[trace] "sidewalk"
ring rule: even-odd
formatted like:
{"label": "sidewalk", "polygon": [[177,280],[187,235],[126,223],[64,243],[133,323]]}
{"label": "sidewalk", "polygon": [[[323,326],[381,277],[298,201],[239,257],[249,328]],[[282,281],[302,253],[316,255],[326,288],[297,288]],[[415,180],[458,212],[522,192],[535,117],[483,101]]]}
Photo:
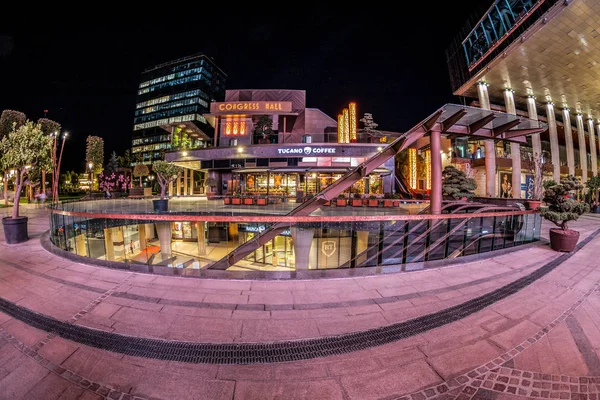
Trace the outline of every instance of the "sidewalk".
{"label": "sidewalk", "polygon": [[[76,398],[245,399],[283,398],[288,399],[386,399],[475,398],[480,399],[559,398],[596,399],[600,389],[600,301],[599,292],[600,218],[588,214],[572,226],[581,232],[580,244],[590,236],[590,241],[568,259],[541,244],[479,261],[430,270],[391,275],[337,279],[282,281],[202,280],[131,273],[88,266],[60,259],[44,251],[35,239],[13,247],[0,240],[0,299],[59,320],[120,335],[162,340],[221,344],[286,342],[292,347],[311,339],[327,338],[331,341],[346,335],[371,333],[373,338],[386,329],[424,315],[441,313],[517,281],[542,268],[555,268],[510,296],[455,321],[377,346],[363,342],[353,351],[349,348],[334,355],[307,358],[297,361],[242,365],[230,365],[172,361],[177,357],[156,350],[153,357],[138,357],[104,350],[49,334],[0,311],[0,398],[22,398],[33,399]],[[35,238],[48,227],[45,212],[30,210],[30,235]],[[544,224],[543,237],[549,227]]]}

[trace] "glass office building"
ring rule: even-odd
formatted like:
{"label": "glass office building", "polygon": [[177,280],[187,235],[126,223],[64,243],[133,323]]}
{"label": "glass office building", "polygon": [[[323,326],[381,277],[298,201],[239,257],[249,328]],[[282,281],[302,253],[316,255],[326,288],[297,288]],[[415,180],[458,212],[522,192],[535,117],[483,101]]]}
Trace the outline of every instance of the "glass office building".
{"label": "glass office building", "polygon": [[132,154],[139,157],[139,163],[150,164],[154,161],[163,159],[164,152],[173,149],[193,149],[211,146],[214,129],[206,120],[203,115],[209,111],[210,102],[224,100],[226,75],[214,62],[211,58],[203,54],[199,54],[175,60],[149,68],[142,72],[137,96],[132,141]]}

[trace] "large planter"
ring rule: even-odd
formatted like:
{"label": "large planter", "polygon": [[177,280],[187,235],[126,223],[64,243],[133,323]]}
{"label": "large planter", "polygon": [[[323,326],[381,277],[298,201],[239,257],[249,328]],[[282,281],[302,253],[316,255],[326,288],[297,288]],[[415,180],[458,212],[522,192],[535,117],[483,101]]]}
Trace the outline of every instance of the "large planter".
{"label": "large planter", "polygon": [[564,231],[559,228],[551,228],[549,234],[550,238],[551,248],[556,251],[571,252],[576,246],[580,235],[578,231],[568,230]]}
{"label": "large planter", "polygon": [[377,199],[369,199],[368,202],[368,206],[371,207],[378,207],[379,205],[379,200]]}
{"label": "large planter", "polygon": [[542,201],[540,200],[527,200],[526,205],[527,209],[530,210],[536,210],[540,208]]}
{"label": "large planter", "polygon": [[159,212],[164,212],[168,211],[168,199],[157,199],[153,200],[153,207],[154,211]]}
{"label": "large planter", "polygon": [[592,212],[599,214],[600,214],[600,205],[598,206],[596,206],[592,208]]}
{"label": "large planter", "polygon": [[254,204],[253,199],[254,198],[244,198],[243,201],[244,205],[252,205]]}
{"label": "large planter", "polygon": [[339,207],[346,207],[347,205],[347,199],[343,198],[338,198],[336,201],[336,206]]}
{"label": "large planter", "polygon": [[383,202],[383,206],[387,208],[395,206],[394,205],[394,201],[390,199],[384,199]]}
{"label": "large planter", "polygon": [[231,200],[231,204],[234,205],[241,205],[242,201],[242,199],[238,197],[233,197]]}
{"label": "large planter", "polygon": [[267,198],[259,197],[256,200],[256,204],[258,205],[262,205],[266,206],[267,204]]}
{"label": "large planter", "polygon": [[231,198],[229,197],[224,197],[223,200],[224,200],[224,204],[227,205],[231,204]]}
{"label": "large planter", "polygon": [[363,200],[361,199],[352,199],[352,206],[357,207],[362,207],[363,205]]}
{"label": "large planter", "polygon": [[15,244],[24,242],[28,240],[28,232],[27,227],[28,217],[19,217],[14,219],[10,217],[4,217],[2,220],[6,242],[9,244]]}

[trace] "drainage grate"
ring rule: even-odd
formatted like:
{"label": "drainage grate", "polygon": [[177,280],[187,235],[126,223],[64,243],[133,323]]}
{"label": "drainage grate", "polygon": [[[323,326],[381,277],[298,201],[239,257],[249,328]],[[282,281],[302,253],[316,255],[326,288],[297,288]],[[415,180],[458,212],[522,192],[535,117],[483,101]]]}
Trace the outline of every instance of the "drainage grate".
{"label": "drainage grate", "polygon": [[600,228],[580,243],[573,252],[564,254],[528,275],[489,293],[461,304],[444,310],[407,321],[369,330],[336,336],[302,340],[265,343],[204,343],[186,342],[134,337],[92,329],[60,321],[17,305],[0,297],[0,310],[36,328],[50,332],[69,340],[85,345],[122,354],[164,360],[197,363],[222,364],[245,364],[281,362],[303,360],[342,354],[386,344],[416,335],[461,319],[503,299],[515,293],[550,272],[588,243],[600,233]]}

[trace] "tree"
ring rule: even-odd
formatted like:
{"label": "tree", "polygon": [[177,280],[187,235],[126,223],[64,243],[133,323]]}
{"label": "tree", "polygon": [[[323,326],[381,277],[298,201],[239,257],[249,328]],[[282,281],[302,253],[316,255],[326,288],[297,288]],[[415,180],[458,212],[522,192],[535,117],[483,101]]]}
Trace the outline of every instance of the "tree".
{"label": "tree", "polygon": [[43,132],[40,125],[36,124],[31,121],[26,121],[24,124],[17,128],[15,123],[12,130],[8,135],[4,137],[0,143],[0,151],[2,154],[1,162],[4,169],[12,168],[16,169],[16,173],[15,192],[12,215],[13,219],[19,217],[19,202],[23,186],[31,183],[31,179],[37,175],[42,170],[46,170],[51,168],[51,160],[52,138]]}
{"label": "tree", "polygon": [[[541,155],[537,153],[533,154],[525,152],[521,152],[522,164],[525,170],[534,176],[533,183],[533,187],[531,191],[531,200],[541,200],[543,193],[543,180],[544,164]],[[528,191],[531,189],[527,188],[526,190]]]}
{"label": "tree", "polygon": [[97,136],[88,136],[86,140],[86,165],[92,162],[93,166],[93,173],[98,174],[103,171],[104,159],[104,143],[103,139]]}
{"label": "tree", "polygon": [[153,171],[156,173],[158,182],[159,182],[161,188],[161,192],[160,197],[163,201],[166,197],[166,189],[169,184],[175,180],[180,173],[181,173],[182,169],[174,164],[164,161],[155,161],[152,166]]}
{"label": "tree", "polygon": [[364,117],[358,120],[364,124],[364,131],[367,133],[371,133],[376,132],[376,127],[377,129],[378,124],[374,122],[373,118],[371,113],[364,113]]}
{"label": "tree", "polygon": [[583,214],[589,211],[589,205],[585,203],[576,201],[572,198],[575,191],[583,189],[583,184],[571,175],[561,180],[559,184],[552,180],[544,182],[544,196],[543,200],[549,207],[539,210],[542,217],[551,222],[564,231],[568,231],[568,222],[576,220]]}
{"label": "tree", "polygon": [[130,168],[133,160],[132,159],[131,155],[130,150],[125,150],[123,156],[119,156],[118,158],[120,166],[126,168]]}
{"label": "tree", "polygon": [[590,196],[594,199],[596,204],[598,203],[598,192],[600,189],[600,176],[594,176],[590,178],[587,180],[586,185],[590,192]]}
{"label": "tree", "polygon": [[268,137],[274,133],[272,128],[273,122],[270,117],[265,115],[260,115],[258,120],[254,122],[254,135],[262,137],[263,139]]}
{"label": "tree", "polygon": [[134,167],[133,174],[134,177],[139,177],[139,184],[141,188],[142,186],[142,177],[148,176],[149,174],[149,169],[146,165],[142,164],[139,164]]}
{"label": "tree", "polygon": [[41,118],[37,120],[38,124],[40,124],[42,130],[46,135],[50,135],[54,133],[58,133],[62,130],[61,124],[55,121],[45,118]]}
{"label": "tree", "polygon": [[[26,122],[26,117],[24,113],[18,111],[12,110],[4,110],[0,116],[0,140],[9,134],[13,130],[13,126],[17,126],[15,127],[18,128]],[[3,174],[3,190],[5,205],[8,205],[8,184],[7,171],[5,170]]]}
{"label": "tree", "polygon": [[459,170],[453,166],[450,165],[445,167],[442,173],[442,191],[443,195],[452,197],[455,199],[465,198],[470,199],[474,196],[473,190],[477,189],[477,185],[475,180],[466,176],[465,172]]}
{"label": "tree", "polygon": [[26,123],[26,115],[20,111],[8,110],[4,110],[0,116],[0,140],[6,136],[13,131],[13,124],[16,124],[16,128],[18,128]]}
{"label": "tree", "polygon": [[115,151],[113,151],[109,160],[106,166],[106,172],[116,172],[120,165]]}

